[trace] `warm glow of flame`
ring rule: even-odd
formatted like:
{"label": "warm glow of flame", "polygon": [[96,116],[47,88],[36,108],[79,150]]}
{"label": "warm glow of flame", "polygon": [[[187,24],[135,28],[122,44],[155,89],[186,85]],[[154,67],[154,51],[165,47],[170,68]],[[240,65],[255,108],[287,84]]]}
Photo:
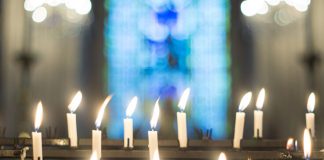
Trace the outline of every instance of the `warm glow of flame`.
{"label": "warm glow of flame", "polygon": [[42,102],[40,101],[37,106],[35,117],[35,119],[34,126],[36,131],[39,129],[43,118],[43,109]]}
{"label": "warm glow of flame", "polygon": [[94,151],[91,156],[90,160],[98,160],[97,155],[98,154]]}
{"label": "warm glow of flame", "polygon": [[313,112],[315,107],[315,94],[312,92],[309,96],[308,98],[307,107],[308,112]]}
{"label": "warm glow of flame", "polygon": [[289,138],[287,141],[286,148],[288,150],[293,150],[294,148],[294,139],[293,138]]}
{"label": "warm glow of flame", "polygon": [[187,88],[183,93],[180,99],[178,106],[182,112],[183,110],[184,112],[187,102],[190,92],[190,88]]}
{"label": "warm glow of flame", "polygon": [[101,106],[97,116],[97,118],[95,122],[95,124],[98,130],[99,127],[100,128],[101,123],[103,118],[104,112],[107,105],[111,99],[111,96],[108,96],[105,100]]}
{"label": "warm glow of flame", "polygon": [[263,107],[265,96],[265,90],[266,89],[262,88],[259,93],[258,96],[256,103],[256,106],[258,110],[261,110]]}
{"label": "warm glow of flame", "polygon": [[156,150],[153,155],[153,160],[160,160],[159,154],[157,150]]}
{"label": "warm glow of flame", "polygon": [[221,152],[218,158],[218,160],[226,160],[227,159],[225,153]]}
{"label": "warm glow of flame", "polygon": [[304,157],[306,158],[310,158],[311,154],[311,145],[312,147],[311,137],[310,133],[308,129],[305,129],[304,132],[303,144],[304,152]]}
{"label": "warm glow of flame", "polygon": [[159,116],[160,109],[159,108],[159,99],[158,99],[155,104],[152,117],[150,123],[152,129],[156,127]]}
{"label": "warm glow of flame", "polygon": [[239,111],[244,111],[244,110],[249,104],[251,100],[252,96],[252,92],[250,92],[246,93],[242,98],[239,106]]}
{"label": "warm glow of flame", "polygon": [[80,104],[82,99],[82,95],[81,91],[78,91],[75,95],[68,107],[71,113],[75,112],[78,107]]}
{"label": "warm glow of flame", "polygon": [[126,111],[126,115],[127,117],[131,117],[133,113],[134,112],[137,105],[138,98],[136,96],[134,97],[133,97],[128,106]]}

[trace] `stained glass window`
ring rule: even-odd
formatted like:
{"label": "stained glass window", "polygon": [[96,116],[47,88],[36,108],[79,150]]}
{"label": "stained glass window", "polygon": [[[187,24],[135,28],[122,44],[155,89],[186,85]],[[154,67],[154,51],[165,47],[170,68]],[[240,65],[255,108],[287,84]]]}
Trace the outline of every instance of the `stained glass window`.
{"label": "stained glass window", "polygon": [[106,7],[108,14],[105,29],[107,68],[107,90],[114,95],[109,110],[109,122],[107,126],[108,138],[117,139],[123,138],[123,121],[127,105],[133,96],[139,96],[139,103],[133,116],[134,120],[135,135],[140,138],[146,137],[155,100],[160,97],[161,112],[159,122],[159,129],[163,137],[176,137],[176,121],[177,103],[182,93],[187,87],[191,87],[191,93],[186,111],[187,115],[189,137],[196,138],[199,130],[213,129],[213,138],[221,138],[226,136],[226,119],[228,99],[230,92],[230,77],[229,70],[230,64],[227,45],[228,0],[205,0],[201,1],[189,0],[106,0]]}

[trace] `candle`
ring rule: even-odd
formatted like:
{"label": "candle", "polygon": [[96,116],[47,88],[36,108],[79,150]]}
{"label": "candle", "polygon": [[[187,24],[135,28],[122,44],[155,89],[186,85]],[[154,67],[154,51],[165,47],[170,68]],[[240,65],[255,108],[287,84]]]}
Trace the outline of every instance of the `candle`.
{"label": "candle", "polygon": [[265,97],[265,90],[266,89],[262,88],[259,93],[258,98],[256,104],[256,108],[257,108],[254,112],[254,137],[257,138],[262,138],[263,136],[263,112],[262,110]]}
{"label": "candle", "polygon": [[96,151],[95,153],[94,151],[91,155],[90,160],[98,160],[97,155]]}
{"label": "candle", "polygon": [[294,149],[294,139],[293,138],[289,138],[287,141],[286,148],[288,151],[293,151]]}
{"label": "candle", "polygon": [[187,146],[188,141],[187,134],[186,116],[186,113],[184,113],[184,109],[185,109],[188,97],[190,93],[190,88],[187,88],[183,93],[180,99],[178,106],[180,108],[180,112],[177,112],[177,116],[178,132],[178,137],[180,148],[186,148]]}
{"label": "candle", "polygon": [[315,94],[313,93],[311,93],[308,98],[307,108],[308,112],[307,114],[306,112],[306,128],[310,130],[312,137],[315,137],[315,114],[313,113],[315,106]]}
{"label": "candle", "polygon": [[101,146],[102,134],[100,129],[99,131],[104,114],[105,109],[111,98],[111,96],[108,96],[105,100],[101,106],[97,116],[97,118],[95,122],[96,128],[96,130],[92,130],[92,152],[95,152],[97,154],[97,158],[100,159],[101,157]]}
{"label": "candle", "polygon": [[157,123],[159,116],[159,99],[158,99],[155,104],[154,110],[153,111],[153,115],[150,122],[151,128],[153,130],[149,131],[148,132],[148,140],[149,140],[148,144],[150,160],[153,160],[154,158],[154,153],[157,152],[156,154],[160,154],[158,152],[158,136],[157,131],[154,130],[157,124]]}
{"label": "candle", "polygon": [[311,145],[312,147],[311,136],[309,131],[310,130],[306,128],[304,131],[303,142],[304,155],[305,159],[309,160],[311,156]]}
{"label": "candle", "polygon": [[155,151],[154,153],[153,160],[160,160],[159,154],[158,151]]}
{"label": "candle", "polygon": [[77,147],[78,145],[77,127],[76,122],[76,114],[74,113],[80,104],[82,97],[82,93],[79,91],[78,91],[72,100],[68,107],[70,111],[70,113],[67,113],[67,120],[68,132],[68,136],[70,140],[70,146],[73,147]]}
{"label": "candle", "polygon": [[221,152],[218,158],[218,160],[226,160],[227,159],[225,153]]}
{"label": "candle", "polygon": [[245,108],[249,105],[252,95],[252,93],[251,92],[247,92],[243,97],[241,101],[238,109],[240,110],[236,113],[235,128],[233,144],[234,149],[235,148],[240,148],[240,142],[243,137],[244,125],[245,117],[245,113],[243,112]]}
{"label": "candle", "polygon": [[133,121],[131,117],[136,107],[138,98],[136,97],[137,96],[133,97],[127,108],[126,113],[126,118],[124,120],[124,148],[133,148]]}
{"label": "candle", "polygon": [[41,132],[38,132],[38,130],[41,124],[43,117],[43,109],[42,104],[40,101],[37,106],[36,112],[34,125],[35,129],[35,132],[32,132],[32,138],[33,156],[33,160],[41,160],[43,159],[42,154],[42,136]]}

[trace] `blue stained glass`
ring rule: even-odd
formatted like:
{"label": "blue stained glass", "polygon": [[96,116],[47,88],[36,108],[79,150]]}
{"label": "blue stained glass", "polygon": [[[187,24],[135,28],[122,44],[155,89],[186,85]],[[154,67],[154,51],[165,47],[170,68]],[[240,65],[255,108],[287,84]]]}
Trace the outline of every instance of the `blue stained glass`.
{"label": "blue stained glass", "polygon": [[[188,115],[188,131],[190,139],[197,137],[195,130],[201,130],[213,129],[213,138],[222,138],[226,136],[226,119],[228,99],[230,92],[230,79],[227,46],[227,0],[205,0],[201,1],[181,0],[110,0],[106,0],[108,16],[105,26],[105,31],[107,66],[107,90],[114,95],[109,108],[109,122],[107,126],[108,137],[112,139],[121,139],[123,135],[123,121],[127,105],[133,96],[139,96],[139,103],[133,116],[134,122],[135,136],[139,138],[145,138],[149,127],[149,122],[155,100],[160,97],[161,110],[172,115],[163,115],[174,121],[167,121],[162,116],[160,129],[163,130],[166,125],[176,136],[176,127],[175,116],[178,109],[176,105],[183,91],[188,87],[192,89],[189,103],[186,111]],[[171,113],[166,112],[171,109]]]}

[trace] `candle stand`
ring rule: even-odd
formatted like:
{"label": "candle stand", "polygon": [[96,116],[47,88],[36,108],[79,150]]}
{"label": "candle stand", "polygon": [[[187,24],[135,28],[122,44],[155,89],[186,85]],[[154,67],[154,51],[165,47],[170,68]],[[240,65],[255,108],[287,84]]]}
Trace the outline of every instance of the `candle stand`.
{"label": "candle stand", "polygon": [[[255,139],[250,140],[242,140],[240,150],[234,149],[232,147],[232,140],[221,140],[217,141],[209,140],[190,140],[188,143],[188,148],[184,149],[180,149],[177,140],[159,140],[159,150],[161,160],[174,159],[216,159],[221,152],[225,152],[228,159],[303,159],[303,152],[300,146],[297,151],[289,152],[286,149],[286,140],[277,140]],[[70,148],[69,139],[43,139],[43,153],[44,159],[88,159],[91,154],[91,139],[79,139],[79,144],[77,148]],[[134,147],[132,150],[124,149],[122,140],[114,140],[102,139],[102,159],[148,159],[149,155],[147,146],[148,144],[147,140],[134,140]],[[0,138],[0,159],[7,159],[20,158],[21,154],[26,150],[26,157],[28,158],[32,157],[31,139],[11,138]],[[324,140],[313,140],[313,150],[311,159],[324,159],[324,152],[319,151],[324,147]],[[25,150],[27,146],[29,149]]]}

